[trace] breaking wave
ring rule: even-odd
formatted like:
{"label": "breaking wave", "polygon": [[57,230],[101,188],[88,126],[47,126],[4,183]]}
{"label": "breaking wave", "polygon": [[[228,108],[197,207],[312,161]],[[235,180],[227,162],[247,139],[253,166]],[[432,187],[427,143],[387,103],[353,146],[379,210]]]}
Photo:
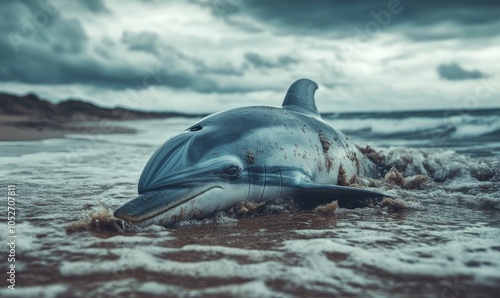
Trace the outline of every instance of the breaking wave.
{"label": "breaking wave", "polygon": [[441,112],[441,117],[437,117],[436,112],[407,114],[409,113],[403,113],[398,117],[393,114],[382,115],[378,114],[368,114],[363,117],[346,117],[347,114],[337,115],[328,115],[326,118],[331,124],[342,131],[347,135],[352,135],[359,139],[378,140],[382,138],[386,140],[403,140],[408,141],[413,145],[420,147],[434,147],[458,145],[464,145],[468,146],[482,142],[492,142],[496,143],[496,149],[500,149],[500,110],[492,110],[488,115],[476,114],[447,115],[446,112]]}

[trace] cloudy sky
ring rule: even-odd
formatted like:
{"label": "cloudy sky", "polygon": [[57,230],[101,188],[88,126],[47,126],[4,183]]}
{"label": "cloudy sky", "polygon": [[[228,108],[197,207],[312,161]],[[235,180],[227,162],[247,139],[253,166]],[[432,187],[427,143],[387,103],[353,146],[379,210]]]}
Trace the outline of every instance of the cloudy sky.
{"label": "cloudy sky", "polygon": [[493,1],[442,0],[438,1],[411,0],[355,1],[315,0],[190,0],[150,1],[2,0],[0,4],[0,90],[18,94],[34,92],[54,102],[69,98],[80,98],[105,106],[123,106],[147,110],[171,110],[189,112],[210,112],[233,107],[258,104],[280,105],[288,86],[297,79],[305,77],[316,81],[320,87],[316,94],[318,108],[323,112],[422,109],[443,108],[447,109],[500,107],[500,3]]}

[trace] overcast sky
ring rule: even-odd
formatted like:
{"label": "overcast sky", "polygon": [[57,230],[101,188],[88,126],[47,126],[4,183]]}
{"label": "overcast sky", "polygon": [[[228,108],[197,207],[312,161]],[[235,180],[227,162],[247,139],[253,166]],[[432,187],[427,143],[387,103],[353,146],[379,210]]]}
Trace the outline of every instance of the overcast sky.
{"label": "overcast sky", "polygon": [[289,85],[298,78],[311,78],[320,86],[316,94],[317,105],[321,112],[423,109],[443,108],[447,109],[500,107],[500,5],[498,1],[443,0],[439,1],[409,0],[360,1],[306,0],[229,0],[109,1],[43,0],[39,1],[1,0],[0,5],[0,90],[18,94],[33,92],[54,102],[69,98],[80,98],[105,106],[123,106],[148,110],[171,110],[189,112],[207,112],[253,104],[280,105]]}

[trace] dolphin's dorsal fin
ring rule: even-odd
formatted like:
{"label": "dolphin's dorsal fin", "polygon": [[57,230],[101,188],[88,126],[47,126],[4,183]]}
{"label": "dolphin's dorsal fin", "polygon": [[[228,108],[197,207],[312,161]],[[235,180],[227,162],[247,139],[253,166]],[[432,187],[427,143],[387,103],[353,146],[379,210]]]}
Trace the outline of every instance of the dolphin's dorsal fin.
{"label": "dolphin's dorsal fin", "polygon": [[318,86],[314,81],[307,79],[299,79],[290,86],[285,97],[283,104],[283,108],[290,109],[307,113],[311,113],[315,115],[319,115],[317,108],[315,104],[314,94]]}

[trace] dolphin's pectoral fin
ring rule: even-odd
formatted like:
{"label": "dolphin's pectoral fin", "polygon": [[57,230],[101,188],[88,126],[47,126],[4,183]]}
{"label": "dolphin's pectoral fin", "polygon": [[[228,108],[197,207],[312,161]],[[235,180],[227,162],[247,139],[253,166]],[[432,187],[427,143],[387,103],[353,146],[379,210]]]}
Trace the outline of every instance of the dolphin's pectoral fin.
{"label": "dolphin's pectoral fin", "polygon": [[318,90],[318,85],[314,82],[308,79],[300,79],[292,84],[289,88],[284,100],[283,105],[282,103],[283,108],[289,109],[301,112],[313,114],[319,116],[319,113],[315,104],[314,94],[317,88]]}
{"label": "dolphin's pectoral fin", "polygon": [[347,208],[354,208],[365,207],[373,203],[380,202],[385,197],[390,197],[390,196],[377,192],[353,187],[349,187],[330,184],[323,184],[306,181],[301,183],[295,187],[295,192],[294,196],[308,205],[316,206],[332,202],[333,200],[337,200],[340,207]]}

